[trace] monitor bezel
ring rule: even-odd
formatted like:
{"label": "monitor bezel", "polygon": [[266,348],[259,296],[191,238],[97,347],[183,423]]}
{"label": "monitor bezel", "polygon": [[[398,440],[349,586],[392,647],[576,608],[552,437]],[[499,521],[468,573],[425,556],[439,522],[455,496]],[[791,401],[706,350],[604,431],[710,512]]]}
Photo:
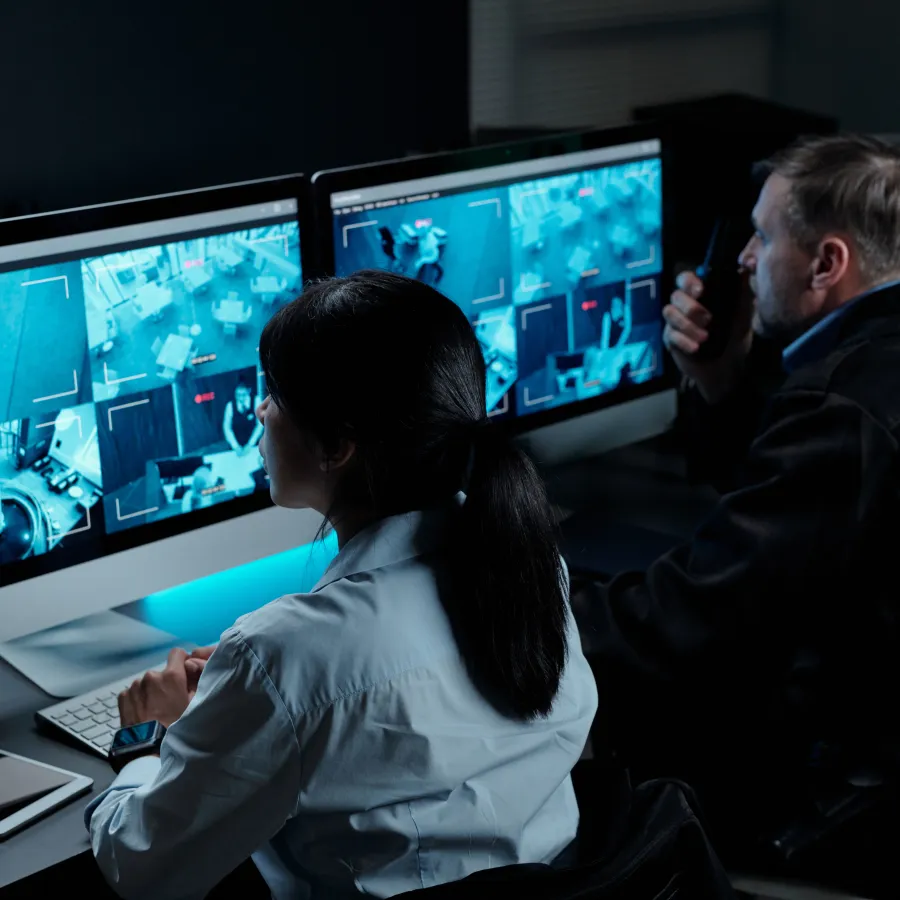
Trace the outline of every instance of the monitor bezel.
{"label": "monitor bezel", "polygon": [[[235,208],[287,199],[296,199],[300,236],[301,269],[303,281],[307,280],[307,265],[314,270],[313,224],[308,180],[302,173],[99,205],[39,214],[0,221],[0,246],[16,244]],[[5,587],[76,565],[102,559],[138,547],[271,507],[269,492],[258,491],[207,508],[112,533],[103,530],[93,542],[77,542],[73,547],[56,548],[46,553],[0,567],[0,592]]]}
{"label": "monitor bezel", "polygon": [[[310,181],[316,239],[316,258],[319,265],[318,276],[332,276],[335,270],[331,195],[362,188],[432,177],[470,170],[582,152],[653,139],[660,140],[663,165],[663,211],[661,289],[663,298],[668,296],[673,287],[671,248],[673,221],[673,169],[671,128],[659,123],[644,123],[615,128],[573,132],[470,149],[315,172]],[[676,368],[669,353],[663,352],[663,374],[654,380],[550,409],[494,420],[511,434],[519,434],[672,389],[677,382]]]}

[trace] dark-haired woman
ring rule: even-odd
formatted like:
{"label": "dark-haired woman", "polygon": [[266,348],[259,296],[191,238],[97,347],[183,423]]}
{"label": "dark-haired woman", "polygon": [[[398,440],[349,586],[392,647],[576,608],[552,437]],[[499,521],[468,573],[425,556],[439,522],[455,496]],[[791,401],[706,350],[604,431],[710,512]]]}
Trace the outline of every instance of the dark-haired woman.
{"label": "dark-haired woman", "polygon": [[569,773],[582,752],[597,705],[596,686],[580,647],[543,485],[531,463],[485,416],[485,368],[478,341],[462,311],[437,291],[415,280],[380,272],[315,284],[268,322],[259,347],[269,394],[257,410],[265,431],[260,445],[277,505],[320,510],[337,532],[340,552],[309,594],[285,596],[236,622],[213,649],[193,657],[173,650],[166,672],[149,674],[119,697],[122,724],[156,719],[169,728],[158,756],[134,760],[86,810],[95,854],[108,880],[123,897],[198,898],[251,853],[275,898],[349,898],[363,894],[380,897],[462,878],[474,871],[519,862],[550,862],[573,840],[580,819]]}

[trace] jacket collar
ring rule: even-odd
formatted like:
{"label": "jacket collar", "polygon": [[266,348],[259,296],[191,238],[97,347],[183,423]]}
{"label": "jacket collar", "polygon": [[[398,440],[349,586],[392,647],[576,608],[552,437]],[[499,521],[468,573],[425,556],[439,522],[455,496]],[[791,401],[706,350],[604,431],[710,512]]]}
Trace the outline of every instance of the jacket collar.
{"label": "jacket collar", "polygon": [[844,340],[857,331],[866,323],[873,319],[900,314],[900,280],[896,280],[878,286],[847,302],[820,321],[787,347],[782,354],[783,369],[790,373],[824,358]]}

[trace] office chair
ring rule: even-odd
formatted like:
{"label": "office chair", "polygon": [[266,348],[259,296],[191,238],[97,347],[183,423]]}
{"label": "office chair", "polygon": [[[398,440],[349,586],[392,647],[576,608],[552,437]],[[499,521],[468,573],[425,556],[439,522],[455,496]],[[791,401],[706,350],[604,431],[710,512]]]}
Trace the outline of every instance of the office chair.
{"label": "office chair", "polygon": [[688,786],[676,781],[658,780],[633,788],[627,772],[606,759],[580,761],[572,773],[581,813],[574,864],[560,864],[560,856],[550,864],[519,864],[478,871],[461,881],[405,892],[397,897],[427,900],[462,900],[491,891],[522,900],[696,900],[737,900],[736,894],[704,832],[696,799]]}

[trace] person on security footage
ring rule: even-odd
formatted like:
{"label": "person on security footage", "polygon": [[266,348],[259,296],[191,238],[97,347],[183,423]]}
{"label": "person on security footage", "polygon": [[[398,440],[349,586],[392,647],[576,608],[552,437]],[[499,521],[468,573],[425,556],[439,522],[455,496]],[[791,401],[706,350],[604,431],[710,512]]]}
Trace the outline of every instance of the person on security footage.
{"label": "person on security footage", "polygon": [[[790,808],[800,783],[791,773],[808,772],[831,749],[846,765],[878,770],[893,763],[900,641],[900,594],[896,567],[900,512],[900,151],[880,141],[848,135],[801,140],[760,167],[765,180],[753,211],[753,233],[739,258],[748,283],[726,352],[713,362],[694,356],[708,337],[712,317],[704,305],[704,285],[693,272],[682,273],[665,313],[664,340],[681,370],[724,430],[739,419],[760,421],[739,481],[690,540],[654,562],[644,574],[622,574],[595,588],[591,634],[601,722],[612,748],[647,774],[680,775],[696,783],[711,814],[754,835]],[[760,416],[746,364],[752,344],[761,336],[780,341],[785,378]]]}

